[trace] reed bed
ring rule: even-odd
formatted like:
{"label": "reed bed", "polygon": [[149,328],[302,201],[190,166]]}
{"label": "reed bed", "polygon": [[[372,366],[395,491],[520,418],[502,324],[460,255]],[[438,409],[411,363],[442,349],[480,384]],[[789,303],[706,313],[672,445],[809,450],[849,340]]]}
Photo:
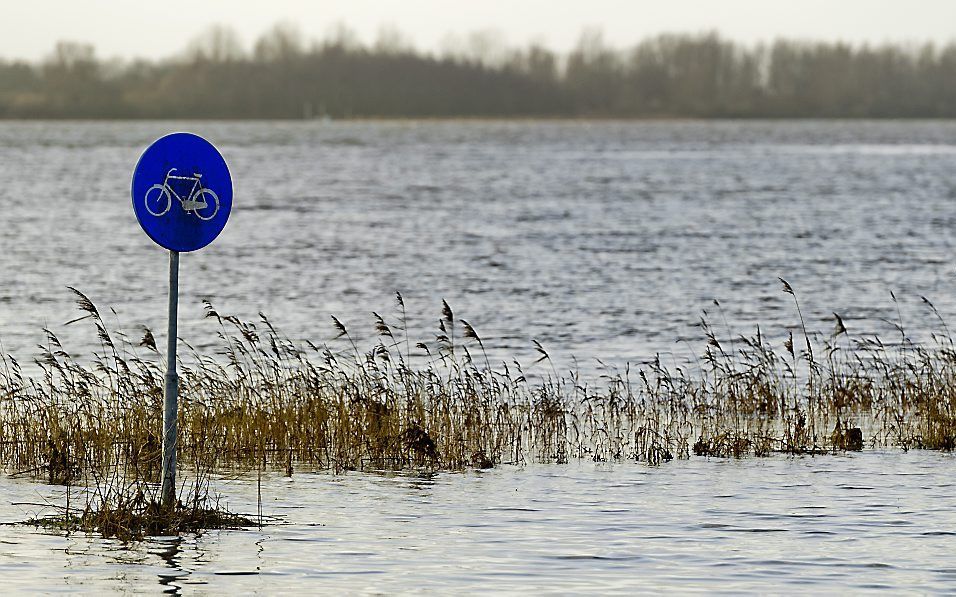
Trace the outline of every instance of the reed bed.
{"label": "reed bed", "polygon": [[[675,458],[763,456],[776,453],[811,454],[882,447],[952,450],[956,445],[956,352],[947,331],[930,347],[915,345],[900,328],[900,340],[891,346],[874,337],[850,337],[836,314],[833,333],[808,333],[793,289],[783,281],[784,292],[792,295],[802,327],[775,348],[758,330],[751,336],[722,340],[705,320],[700,323],[706,347],[695,367],[667,367],[659,358],[639,369],[608,370],[595,381],[557,373],[545,348],[536,342],[542,374],[532,377],[516,362],[492,366],[479,333],[444,304],[435,341],[416,343],[405,335],[404,301],[398,294],[395,317],[371,316],[380,340],[368,350],[359,350],[345,325],[332,318],[339,337],[328,345],[291,342],[263,315],[256,321],[242,321],[205,304],[209,324],[217,326],[222,348],[214,354],[202,354],[188,346],[181,361],[179,462],[205,473],[240,469],[282,469],[379,470],[421,467],[451,471],[509,463],[631,460],[657,465]],[[153,334],[147,329],[138,341],[108,328],[94,303],[75,290],[82,315],[76,324],[93,326],[101,347],[85,363],[71,357],[51,330],[37,362],[41,374],[26,377],[12,355],[0,355],[0,464],[15,473],[39,476],[53,483],[88,485],[107,473],[151,483],[159,478],[163,371]]]}

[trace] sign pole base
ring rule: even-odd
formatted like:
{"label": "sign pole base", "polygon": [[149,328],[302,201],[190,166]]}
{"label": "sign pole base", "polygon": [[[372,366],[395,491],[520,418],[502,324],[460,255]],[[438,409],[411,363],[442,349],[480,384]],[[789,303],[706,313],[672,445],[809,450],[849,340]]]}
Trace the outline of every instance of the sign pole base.
{"label": "sign pole base", "polygon": [[161,500],[164,508],[171,509],[175,507],[176,497],[176,462],[178,427],[178,391],[179,379],[176,368],[176,361],[178,325],[178,299],[179,251],[169,250],[169,285],[167,351],[167,368],[165,376],[163,421],[162,466],[162,479]]}

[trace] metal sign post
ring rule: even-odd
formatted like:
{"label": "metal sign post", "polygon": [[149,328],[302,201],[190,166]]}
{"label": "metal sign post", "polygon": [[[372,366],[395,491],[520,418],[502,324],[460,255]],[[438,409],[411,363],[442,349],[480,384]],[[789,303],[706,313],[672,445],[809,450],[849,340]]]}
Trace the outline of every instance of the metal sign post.
{"label": "metal sign post", "polygon": [[166,507],[173,506],[175,499],[177,442],[178,436],[178,386],[179,378],[177,373],[176,356],[177,350],[179,251],[169,250],[168,332],[167,339],[167,368],[165,376],[163,422],[162,461],[162,481],[161,496],[162,504]]}
{"label": "metal sign post", "polygon": [[169,277],[167,357],[164,391],[162,446],[162,475],[161,498],[164,507],[171,508],[176,506],[176,471],[178,428],[178,400],[179,380],[176,361],[177,343],[180,253],[198,250],[212,242],[222,231],[231,212],[233,195],[231,175],[223,158],[216,148],[202,137],[188,133],[175,133],[160,138],[146,149],[135,168],[132,181],[132,196],[134,211],[142,228],[152,240],[169,251]]}

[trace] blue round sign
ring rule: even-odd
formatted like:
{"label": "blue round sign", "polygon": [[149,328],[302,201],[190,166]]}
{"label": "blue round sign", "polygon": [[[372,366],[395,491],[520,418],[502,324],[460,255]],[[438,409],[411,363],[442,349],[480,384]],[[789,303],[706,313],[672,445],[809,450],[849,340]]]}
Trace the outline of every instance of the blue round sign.
{"label": "blue round sign", "polygon": [[173,133],[158,139],[145,150],[135,168],[132,180],[132,200],[135,213],[142,228],[153,241],[170,250],[181,252],[195,251],[211,243],[224,228],[231,212],[233,193],[231,176],[224,159],[213,145],[202,137],[189,133]]}

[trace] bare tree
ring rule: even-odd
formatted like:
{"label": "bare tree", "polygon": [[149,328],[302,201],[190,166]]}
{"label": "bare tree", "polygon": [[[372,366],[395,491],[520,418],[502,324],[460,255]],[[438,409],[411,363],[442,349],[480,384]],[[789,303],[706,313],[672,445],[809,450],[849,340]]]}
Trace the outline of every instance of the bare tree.
{"label": "bare tree", "polygon": [[277,62],[288,61],[302,55],[304,48],[304,38],[297,26],[291,23],[285,22],[275,25],[257,40],[254,50],[254,55],[257,60],[268,62]]}
{"label": "bare tree", "polygon": [[245,53],[240,37],[233,29],[220,25],[214,25],[201,33],[191,41],[186,50],[186,56],[190,61],[199,62],[205,61],[218,63],[243,60]]}

